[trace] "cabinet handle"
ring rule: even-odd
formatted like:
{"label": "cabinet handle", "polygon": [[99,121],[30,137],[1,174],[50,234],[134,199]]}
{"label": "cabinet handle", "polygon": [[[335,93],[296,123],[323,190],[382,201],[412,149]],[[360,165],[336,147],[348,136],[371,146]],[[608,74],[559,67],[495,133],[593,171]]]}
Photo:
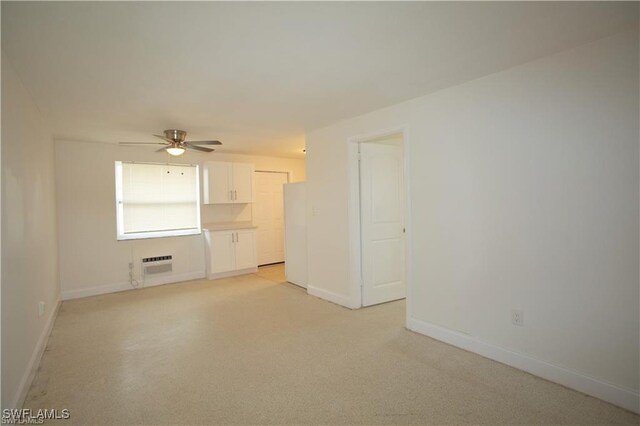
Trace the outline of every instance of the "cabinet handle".
{"label": "cabinet handle", "polygon": [[239,235],[236,231],[236,242],[239,242]]}
{"label": "cabinet handle", "polygon": [[233,200],[233,192],[231,189],[229,192],[229,200]]}
{"label": "cabinet handle", "polygon": [[235,233],[232,233],[232,243],[236,242],[235,241]]}
{"label": "cabinet handle", "polygon": [[237,200],[237,190],[234,190],[235,198],[233,199]]}

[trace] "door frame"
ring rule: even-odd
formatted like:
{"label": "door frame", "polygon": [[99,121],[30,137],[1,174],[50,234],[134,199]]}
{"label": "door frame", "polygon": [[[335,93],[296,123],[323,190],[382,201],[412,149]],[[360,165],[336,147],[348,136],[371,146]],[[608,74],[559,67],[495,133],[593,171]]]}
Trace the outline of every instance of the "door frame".
{"label": "door frame", "polygon": [[279,173],[286,174],[287,176],[287,183],[292,183],[292,178],[293,172],[289,170],[264,170],[254,169],[254,173]]}
{"label": "door frame", "polygon": [[403,176],[405,196],[404,201],[405,247],[405,264],[406,308],[407,321],[412,317],[411,300],[413,282],[411,273],[412,255],[411,249],[412,245],[411,201],[410,180],[410,136],[409,125],[405,124],[347,138],[348,140],[347,146],[348,154],[348,222],[350,279],[351,309],[362,308],[362,290],[363,284],[361,238],[360,184],[359,143],[365,143],[375,139],[401,133],[403,138]]}

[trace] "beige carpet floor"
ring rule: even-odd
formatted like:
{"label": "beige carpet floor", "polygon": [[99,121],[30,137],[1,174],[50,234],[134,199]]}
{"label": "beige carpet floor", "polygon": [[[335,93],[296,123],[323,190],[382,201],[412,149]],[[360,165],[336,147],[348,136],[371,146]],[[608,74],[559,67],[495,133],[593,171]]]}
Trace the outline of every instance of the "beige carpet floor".
{"label": "beige carpet floor", "polygon": [[64,424],[479,424],[639,424],[639,416],[601,401],[404,329],[404,301],[352,311],[307,295],[303,289],[281,282],[282,266],[250,275],[213,281],[195,281],[74,300],[63,303],[38,372],[25,403],[25,408],[69,408],[72,418]]}
{"label": "beige carpet floor", "polygon": [[271,265],[260,267],[259,266],[258,271],[256,274],[258,276],[277,283],[281,283],[286,282],[285,268],[284,264],[278,264],[274,265]]}

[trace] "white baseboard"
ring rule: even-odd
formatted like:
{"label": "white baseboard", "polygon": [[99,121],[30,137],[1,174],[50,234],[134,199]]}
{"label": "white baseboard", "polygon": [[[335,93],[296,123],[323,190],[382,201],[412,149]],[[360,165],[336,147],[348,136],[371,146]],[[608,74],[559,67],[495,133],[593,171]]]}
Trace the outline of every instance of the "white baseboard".
{"label": "white baseboard", "polygon": [[255,267],[249,268],[218,273],[212,274],[211,273],[207,275],[207,279],[211,280],[225,278],[234,276],[241,275],[256,273],[258,270],[257,266]]}
{"label": "white baseboard", "polygon": [[196,271],[166,276],[147,279],[144,283],[137,287],[132,287],[128,281],[83,289],[62,291],[62,300],[68,300],[104,294],[155,286],[205,278],[205,271]]}
{"label": "white baseboard", "polygon": [[414,318],[410,318],[407,325],[408,329],[441,341],[513,367],[595,397],[634,412],[640,413],[640,394],[636,391],[622,388],[575,371],[534,358],[528,355],[481,341],[472,336],[448,329]]}
{"label": "white baseboard", "polygon": [[307,292],[308,294],[334,303],[351,309],[356,309],[351,301],[349,297],[336,293],[315,287],[311,285],[307,285]]}
{"label": "white baseboard", "polygon": [[[37,371],[42,357],[47,345],[48,340],[57,316],[61,302],[59,299],[55,306],[51,311],[48,318],[46,320],[45,326],[38,340],[35,348],[33,352],[13,400],[11,408],[15,408],[18,409],[23,407],[27,394],[35,377]],[[6,409],[10,407],[2,407]]]}

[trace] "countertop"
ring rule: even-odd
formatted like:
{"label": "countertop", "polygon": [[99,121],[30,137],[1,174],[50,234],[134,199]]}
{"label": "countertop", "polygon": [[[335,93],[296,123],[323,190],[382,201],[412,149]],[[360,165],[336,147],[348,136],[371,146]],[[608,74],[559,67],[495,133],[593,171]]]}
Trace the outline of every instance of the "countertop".
{"label": "countertop", "polygon": [[247,221],[245,222],[225,222],[207,223],[202,225],[202,230],[215,231],[233,230],[246,229],[254,229],[258,227],[251,222]]}

